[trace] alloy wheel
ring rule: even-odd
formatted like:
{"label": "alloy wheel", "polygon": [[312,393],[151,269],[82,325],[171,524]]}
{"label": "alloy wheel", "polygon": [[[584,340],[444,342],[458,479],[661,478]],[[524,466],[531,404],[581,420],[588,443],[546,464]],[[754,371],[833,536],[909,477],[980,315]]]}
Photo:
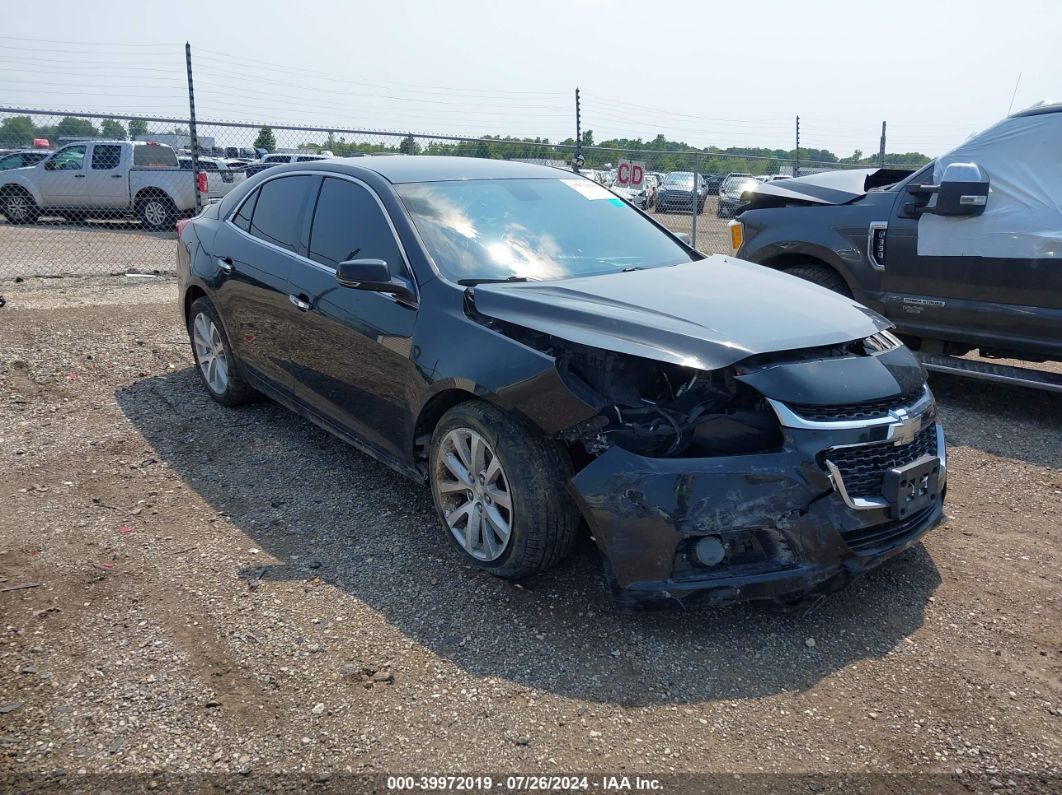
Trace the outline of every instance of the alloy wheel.
{"label": "alloy wheel", "polygon": [[193,324],[193,340],[197,362],[204,379],[212,391],[219,395],[223,395],[227,389],[229,380],[228,365],[223,341],[220,332],[209,316],[201,312],[196,315]]}
{"label": "alloy wheel", "polygon": [[514,517],[512,499],[507,478],[497,455],[481,434],[469,428],[457,428],[447,433],[438,449],[435,465],[435,484],[446,523],[455,539],[468,554],[479,561],[492,561],[498,559],[508,547]]}
{"label": "alloy wheel", "polygon": [[14,222],[20,222],[28,219],[30,212],[30,205],[27,197],[19,193],[14,193],[8,197],[6,209],[8,217]]}
{"label": "alloy wheel", "polygon": [[155,227],[162,226],[165,222],[167,216],[167,212],[166,208],[160,200],[150,200],[144,207],[144,217],[150,225]]}

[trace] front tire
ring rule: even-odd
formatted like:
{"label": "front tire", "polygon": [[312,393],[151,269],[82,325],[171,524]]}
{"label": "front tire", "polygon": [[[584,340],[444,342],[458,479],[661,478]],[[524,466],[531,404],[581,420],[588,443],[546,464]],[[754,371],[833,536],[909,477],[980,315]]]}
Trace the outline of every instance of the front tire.
{"label": "front tire", "polygon": [[246,403],[256,397],[256,392],[244,379],[216,309],[208,297],[203,296],[192,302],[187,319],[187,327],[194,355],[197,373],[212,398],[223,406],[233,407]]}
{"label": "front tire", "polygon": [[785,268],[784,272],[831,290],[848,298],[852,298],[852,293],[847,284],[838,272],[827,266],[816,262],[809,262],[795,265]]}
{"label": "front tire", "polygon": [[10,223],[16,225],[35,224],[40,216],[40,209],[30,194],[21,188],[13,188],[4,195],[2,203],[3,213]]}
{"label": "front tire", "polygon": [[479,401],[469,401],[456,406],[444,414],[434,431],[429,456],[429,475],[434,502],[445,533],[470,563],[499,577],[517,579],[538,574],[558,564],[571,552],[578,526],[578,511],[566,493],[566,483],[573,471],[565,449],[492,406]]}

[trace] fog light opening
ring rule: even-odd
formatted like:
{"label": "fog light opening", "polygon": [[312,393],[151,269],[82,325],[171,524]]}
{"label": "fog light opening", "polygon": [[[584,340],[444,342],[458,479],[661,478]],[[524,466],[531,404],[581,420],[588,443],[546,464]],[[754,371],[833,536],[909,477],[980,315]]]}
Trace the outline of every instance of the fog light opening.
{"label": "fog light opening", "polygon": [[715,566],[724,560],[726,553],[726,549],[720,537],[713,535],[702,537],[695,545],[694,550],[698,562],[705,566],[710,567]]}

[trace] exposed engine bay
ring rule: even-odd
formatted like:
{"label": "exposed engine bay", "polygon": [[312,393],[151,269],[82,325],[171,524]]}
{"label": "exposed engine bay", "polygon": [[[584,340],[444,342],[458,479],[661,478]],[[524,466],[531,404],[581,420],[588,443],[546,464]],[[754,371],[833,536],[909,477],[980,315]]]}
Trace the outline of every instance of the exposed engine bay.
{"label": "exposed engine bay", "polygon": [[579,399],[601,411],[599,416],[564,433],[566,442],[580,444],[592,456],[614,445],[647,457],[698,457],[748,454],[770,451],[782,446],[782,438],[778,420],[766,401],[756,391],[734,379],[734,368],[706,371],[586,346],[492,319],[483,319],[510,337],[554,357],[561,380]]}

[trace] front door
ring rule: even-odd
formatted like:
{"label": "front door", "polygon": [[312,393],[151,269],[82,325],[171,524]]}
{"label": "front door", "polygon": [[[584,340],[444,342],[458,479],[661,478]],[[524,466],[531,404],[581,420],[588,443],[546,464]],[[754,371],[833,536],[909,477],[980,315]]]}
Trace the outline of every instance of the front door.
{"label": "front door", "polygon": [[403,253],[382,206],[370,188],[355,180],[329,176],[322,180],[308,240],[308,261],[298,262],[292,269],[289,290],[297,302],[297,322],[290,323],[291,372],[297,397],[314,410],[362,438],[368,445],[402,461],[407,458],[412,441],[405,437],[410,426],[410,396],[416,377],[411,358],[411,342],[418,311],[387,294],[342,287],[335,279],[335,268],[340,262],[352,259],[382,259],[388,263],[394,274],[412,280]]}
{"label": "front door", "polygon": [[40,193],[42,207],[82,207],[86,194],[86,174],[85,163],[87,146],[83,144],[66,146],[38,166],[39,171],[37,186]]}

